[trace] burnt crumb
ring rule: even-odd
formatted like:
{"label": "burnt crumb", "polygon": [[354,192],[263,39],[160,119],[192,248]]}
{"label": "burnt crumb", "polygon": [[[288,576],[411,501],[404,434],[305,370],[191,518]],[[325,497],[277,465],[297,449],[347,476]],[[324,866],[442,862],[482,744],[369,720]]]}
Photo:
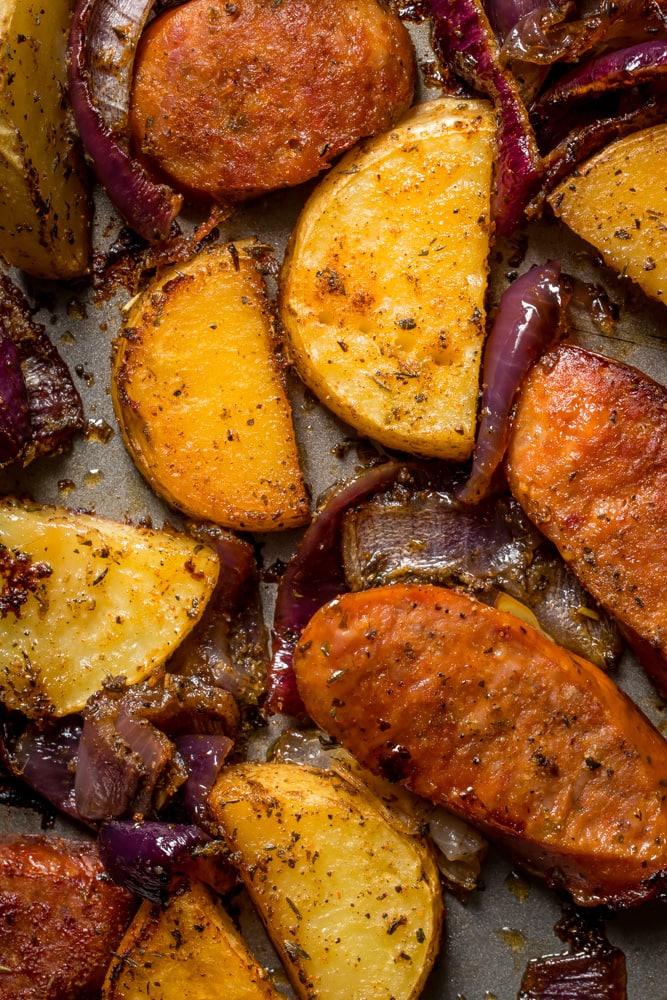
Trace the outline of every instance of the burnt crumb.
{"label": "burnt crumb", "polygon": [[0,617],[5,618],[11,611],[18,619],[22,607],[27,601],[30,593],[35,594],[43,580],[51,575],[52,569],[48,564],[41,562],[35,562],[25,553],[12,551],[4,546],[0,546],[0,578],[2,578],[2,589],[0,593]]}

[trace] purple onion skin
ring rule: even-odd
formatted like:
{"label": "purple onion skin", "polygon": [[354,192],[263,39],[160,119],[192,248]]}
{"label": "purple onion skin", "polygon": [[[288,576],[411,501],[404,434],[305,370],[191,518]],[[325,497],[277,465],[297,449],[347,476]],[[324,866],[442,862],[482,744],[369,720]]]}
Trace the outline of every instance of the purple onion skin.
{"label": "purple onion skin", "polygon": [[633,87],[643,83],[653,81],[667,72],[667,41],[655,39],[601,55],[582,64],[566,74],[551,88],[542,95],[530,111],[536,121],[551,115],[555,108],[560,108],[563,104],[597,95],[601,95],[613,90]]}
{"label": "purple onion skin", "polygon": [[[126,221],[140,236],[149,241],[163,239],[169,236],[172,222],[180,210],[182,199],[167,186],[155,183],[139,163],[130,156],[128,150],[123,147],[96,105],[87,64],[88,47],[94,47],[95,39],[89,32],[93,9],[99,22],[103,20],[103,8],[110,5],[110,0],[78,0],[72,19],[69,41],[69,97],[77,129],[95,174],[114,205]],[[153,0],[133,0],[138,11],[153,6]]]}
{"label": "purple onion skin", "polygon": [[493,0],[493,2],[487,2],[484,7],[494,32],[500,41],[504,41],[515,26],[526,16],[543,9],[543,0]]}
{"label": "purple onion skin", "polygon": [[200,824],[206,821],[208,796],[214,784],[220,770],[233,746],[233,741],[227,737],[201,734],[178,736],[175,741],[177,751],[181,757],[188,772],[188,777],[181,789],[187,814],[193,823]]}
{"label": "purple onion skin", "polygon": [[619,949],[610,947],[595,954],[588,951],[551,955],[529,961],[522,980],[518,1000],[616,1000],[626,1000],[626,968],[625,957]]}
{"label": "purple onion skin", "polygon": [[450,68],[473,86],[493,99],[499,116],[498,154],[492,212],[497,236],[510,236],[523,220],[526,207],[538,189],[542,171],[541,160],[530,121],[518,91],[516,81],[502,65],[498,43],[480,0],[430,0],[436,44]]}
{"label": "purple onion skin", "polygon": [[509,419],[512,406],[520,384],[532,364],[551,344],[557,334],[567,296],[559,262],[549,262],[541,266],[535,266],[518,278],[504,292],[486,344],[483,369],[483,387],[482,410],[471,474],[458,496],[463,502],[476,503],[486,495],[493,477],[501,462],[508,442],[510,429]]}
{"label": "purple onion skin", "polygon": [[314,613],[323,605],[346,590],[340,547],[340,527],[343,515],[350,505],[364,500],[376,492],[387,489],[396,482],[404,466],[393,462],[387,462],[358,477],[341,488],[322,508],[306,531],[278,586],[273,626],[272,656],[268,678],[268,691],[265,707],[269,714],[283,713],[296,716],[305,716],[305,709],[298,691],[292,665],[293,652],[299,635]]}
{"label": "purple onion skin", "polygon": [[71,716],[48,725],[42,731],[33,723],[28,723],[26,728],[11,746],[6,746],[7,759],[12,772],[61,812],[82,823],[86,822],[79,813],[76,807],[74,791],[74,774],[83,722],[78,716]]}
{"label": "purple onion skin", "polygon": [[198,827],[185,824],[170,824],[158,821],[138,823],[131,821],[113,820],[104,824],[99,831],[99,843],[100,855],[107,871],[114,881],[140,896],[155,903],[162,903],[168,894],[175,869],[189,859],[193,850],[210,842],[211,838]]}
{"label": "purple onion skin", "polygon": [[32,436],[29,412],[28,398],[17,348],[0,321],[0,469],[21,459],[28,448]]}

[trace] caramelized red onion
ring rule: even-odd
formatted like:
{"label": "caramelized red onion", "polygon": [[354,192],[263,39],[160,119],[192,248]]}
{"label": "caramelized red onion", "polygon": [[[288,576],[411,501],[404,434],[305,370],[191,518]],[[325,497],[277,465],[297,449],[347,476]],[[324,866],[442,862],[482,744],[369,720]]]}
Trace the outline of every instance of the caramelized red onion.
{"label": "caramelized red onion", "polygon": [[126,131],[130,85],[135,48],[144,25],[154,5],[154,0],[126,0],[120,5],[110,0],[78,0],[71,24],[69,43],[69,97],[76,125],[89,161],[99,181],[122,216],[139,235],[150,241],[164,239],[169,235],[173,221],[180,210],[182,199],[166,185],[155,182],[129,152]]}
{"label": "caramelized red onion", "polygon": [[620,634],[612,620],[589,596],[555,549],[531,523],[515,499],[503,494],[475,505],[463,504],[454,495],[453,482],[449,488],[408,490],[402,487],[377,495],[347,512],[342,524],[342,549],[345,578],[350,591],[407,582],[421,582],[460,589],[486,604],[495,604],[522,615],[547,633],[558,643],[606,670],[615,667],[623,650]]}
{"label": "caramelized red onion", "polygon": [[348,507],[393,484],[405,468],[397,463],[389,462],[375,468],[351,481],[332,493],[317,513],[304,535],[296,553],[290,561],[279,583],[275,605],[271,662],[269,670],[266,708],[269,714],[283,713],[298,716],[303,714],[304,710],[292,668],[293,652],[300,633],[317,609],[345,590],[340,551],[340,527],[342,518]]}
{"label": "caramelized red onion", "polygon": [[104,824],[99,831],[99,846],[101,859],[110,876],[114,881],[140,896],[156,903],[164,902],[172,885],[175,872],[187,867],[195,850],[208,844],[211,838],[206,832],[195,826],[184,824],[170,824],[156,821],[138,822],[113,820]]}
{"label": "caramelized red onion", "polygon": [[25,453],[31,438],[31,432],[27,393],[21,370],[20,360],[16,346],[0,321],[0,469],[20,459]]}
{"label": "caramelized red onion", "polygon": [[564,105],[603,94],[619,88],[630,88],[646,82],[651,82],[667,73],[667,41],[655,39],[603,54],[576,67],[562,77],[540,97],[531,110],[533,120],[543,120],[560,111]]}
{"label": "caramelized red onion", "polygon": [[486,344],[484,357],[482,410],[471,474],[458,497],[465,502],[476,503],[489,492],[494,474],[502,461],[509,437],[509,416],[519,386],[529,368],[554,340],[559,330],[562,311],[567,301],[568,295],[558,262],[549,262],[541,266],[535,266],[518,278],[504,292]]}
{"label": "caramelized red onion", "polygon": [[175,742],[177,751],[187,770],[187,778],[181,790],[184,804],[188,816],[193,823],[203,825],[207,818],[207,801],[218,774],[233,746],[233,741],[225,736],[194,734],[187,734],[177,738]]}
{"label": "caramelized red onion", "polygon": [[541,162],[533,130],[514,77],[503,66],[497,41],[480,0],[430,0],[434,30],[434,39],[448,67],[470,84],[493,100],[499,117],[498,151],[492,214],[497,235],[509,236],[523,220],[526,207],[537,191],[541,176]]}
{"label": "caramelized red onion", "polygon": [[548,955],[530,960],[523,975],[518,1000],[622,1000],[626,1000],[627,990],[626,960],[623,952],[608,942],[603,922],[599,916],[584,915],[574,910],[565,913],[555,928],[559,937],[570,944],[571,950],[567,953]]}
{"label": "caramelized red onion", "polygon": [[83,426],[83,408],[81,398],[74,385],[68,368],[46,333],[44,326],[33,321],[28,301],[6,274],[0,274],[0,468],[17,461],[27,464],[35,458],[61,453],[70,443],[73,437]]}

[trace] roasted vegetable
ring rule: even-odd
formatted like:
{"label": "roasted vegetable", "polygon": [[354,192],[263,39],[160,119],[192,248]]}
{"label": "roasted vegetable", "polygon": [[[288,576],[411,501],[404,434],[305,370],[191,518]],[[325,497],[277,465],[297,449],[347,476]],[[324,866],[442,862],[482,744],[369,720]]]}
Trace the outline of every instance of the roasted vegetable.
{"label": "roasted vegetable", "polygon": [[214,550],[185,536],[123,524],[59,508],[20,503],[11,499],[0,502],[0,611],[3,620],[0,635],[0,700],[28,715],[63,715],[82,709],[86,701],[107,679],[123,676],[130,684],[144,678],[161,665],[175,646],[196,624],[214,587],[220,563]]}
{"label": "roasted vegetable", "polygon": [[393,826],[373,797],[334,773],[290,764],[247,763],[223,769],[210,798],[211,809],[237,862],[243,879],[280,954],[297,996],[305,1000],[335,1000],[350,996],[407,1000],[418,997],[438,950],[442,903],[437,867],[424,841]]}
{"label": "roasted vegetable", "polygon": [[554,213],[576,233],[594,246],[608,265],[637,283],[651,297],[664,301],[667,294],[667,239],[664,222],[667,211],[667,188],[661,180],[667,151],[667,124],[660,124],[624,137],[610,144],[579,167],[553,190],[548,199]]}
{"label": "roasted vegetable", "polygon": [[131,918],[136,905],[133,895],[113,883],[106,876],[94,842],[35,835],[0,837],[0,1000],[70,1000],[93,997],[98,993],[113,952]]}
{"label": "roasted vegetable", "polygon": [[2,98],[0,102],[0,253],[8,263],[38,277],[68,280],[88,272],[90,257],[90,203],[83,159],[75,137],[66,100],[66,48],[71,6],[68,0],[51,0],[46,4],[32,0],[2,0],[0,7],[0,83]]}
{"label": "roasted vegetable", "polygon": [[667,390],[634,368],[565,343],[544,357],[531,372],[521,392],[508,448],[507,473],[510,487],[530,518],[555,545],[586,588],[621,623],[646,668],[662,692],[667,694],[667,596],[664,585],[667,572]]}
{"label": "roasted vegetable", "polygon": [[274,189],[299,184],[317,175],[360,138],[389,130],[411,103],[415,79],[415,57],[410,36],[398,16],[381,0],[348,0],[343,6],[335,0],[241,0],[231,7],[213,5],[207,0],[191,0],[157,17],[143,33],[136,57],[130,121],[131,144],[139,158],[185,193],[219,202],[236,201]]}
{"label": "roasted vegetable", "polygon": [[[3,422],[14,420],[25,411],[22,435],[14,435],[14,447],[4,448],[0,454],[0,467],[21,460],[25,466],[35,458],[58,455],[68,448],[75,434],[83,428],[84,421],[82,400],[73,382],[71,374],[57,349],[48,337],[44,326],[33,320],[28,302],[20,290],[6,274],[0,274],[0,331],[7,351],[10,341],[14,348],[15,361],[5,373],[3,380],[5,386],[14,385],[14,398],[5,391],[0,393]],[[18,379],[23,387],[17,400]]]}
{"label": "roasted vegetable", "polygon": [[456,592],[432,586],[398,585],[344,596],[318,611],[302,634],[293,662],[300,692],[312,720],[344,744],[363,765],[452,810],[501,845],[522,866],[569,892],[580,905],[633,905],[664,891],[667,875],[667,741],[600,669],[557,646],[542,633],[513,617]]}
{"label": "roasted vegetable", "polygon": [[490,229],[489,208],[496,122],[490,103],[444,98],[416,107],[389,133],[358,147],[341,160],[310,197],[294,229],[281,277],[280,315],[298,373],[326,406],[360,432],[388,446],[428,456],[461,460],[470,456],[474,442]]}
{"label": "roasted vegetable", "polygon": [[275,531],[303,524],[310,516],[289,407],[271,327],[264,285],[253,257],[256,244],[244,242],[206,249],[187,264],[172,267],[147,287],[131,305],[115,348],[112,389],[114,407],[130,454],[146,479],[169,503],[192,516],[229,527],[258,531]]}
{"label": "roasted vegetable", "polygon": [[181,885],[164,906],[143,902],[114,956],[102,990],[102,1000],[144,1000],[155,997],[161,1000],[209,1000],[213,997],[228,997],[234,1000],[277,1000],[281,996],[273,987],[267,974],[254,959],[222,906],[204,885],[193,881]]}

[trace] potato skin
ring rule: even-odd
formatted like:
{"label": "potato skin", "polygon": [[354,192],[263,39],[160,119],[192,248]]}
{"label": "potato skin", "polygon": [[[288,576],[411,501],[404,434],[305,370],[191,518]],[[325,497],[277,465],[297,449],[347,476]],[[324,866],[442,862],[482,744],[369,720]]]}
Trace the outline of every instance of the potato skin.
{"label": "potato skin", "polygon": [[601,670],[552,643],[546,636],[517,619],[456,592],[432,586],[398,585],[345,595],[318,611],[302,634],[294,662],[300,692],[310,716],[372,771],[405,783],[411,790],[467,819],[507,851],[519,864],[569,892],[580,905],[633,905],[664,890],[667,868],[667,741]]}
{"label": "potato skin", "polygon": [[300,183],[317,175],[332,159],[362,137],[389,129],[411,102],[415,80],[415,60],[412,42],[400,19],[378,0],[281,0],[238,0],[233,5],[201,0],[193,0],[158,17],[144,33],[137,52],[130,118],[131,141],[136,152],[190,197],[225,202]]}
{"label": "potato skin", "polygon": [[0,1000],[69,1000],[92,997],[101,986],[113,949],[117,946],[136,906],[134,896],[107,878],[95,843],[34,835],[25,835],[0,839],[0,965]]}
{"label": "potato skin", "polygon": [[667,595],[664,584],[667,573],[667,390],[634,368],[565,343],[539,361],[522,388],[509,445],[506,467],[510,488],[531,519],[556,546],[586,588],[623,625],[628,638],[661,693],[667,696]]}

